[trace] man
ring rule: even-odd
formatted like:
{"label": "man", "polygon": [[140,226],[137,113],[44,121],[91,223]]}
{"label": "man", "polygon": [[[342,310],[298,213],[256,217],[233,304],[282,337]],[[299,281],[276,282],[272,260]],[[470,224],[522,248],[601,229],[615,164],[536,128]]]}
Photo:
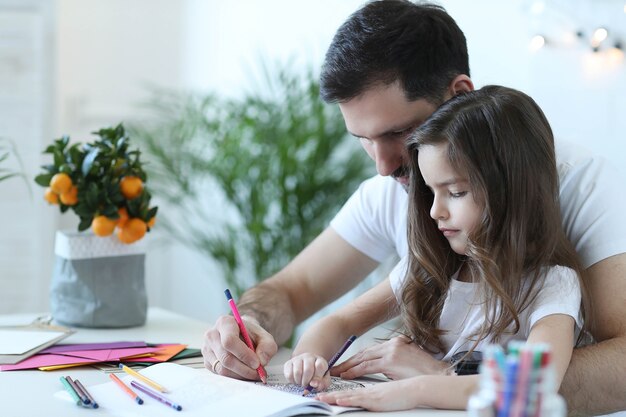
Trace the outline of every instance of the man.
{"label": "man", "polygon": [[[472,90],[465,37],[454,21],[442,8],[431,5],[416,5],[404,0],[386,0],[369,3],[355,13],[339,28],[327,53],[321,76],[321,96],[327,102],[338,103],[349,132],[359,139],[364,149],[374,161],[379,175],[364,182],[333,220],[329,227],[280,272],[245,293],[239,303],[246,324],[257,346],[255,354],[240,340],[238,327],[232,317],[223,315],[207,333],[203,351],[206,367],[219,374],[237,378],[258,379],[255,369],[269,360],[289,337],[296,325],[356,285],[390,254],[406,254],[406,197],[405,138],[442,103],[455,95]],[[564,227],[584,264],[593,308],[591,330],[597,344],[576,349],[561,389],[572,414],[602,414],[626,409],[626,253],[626,221],[621,213],[626,204],[623,185],[616,174],[602,159],[588,156],[575,147],[557,143],[561,204]],[[367,350],[359,358],[357,366],[347,370],[347,377],[379,372],[398,378],[409,377],[419,356],[412,355],[418,350],[407,338],[400,337]]]}

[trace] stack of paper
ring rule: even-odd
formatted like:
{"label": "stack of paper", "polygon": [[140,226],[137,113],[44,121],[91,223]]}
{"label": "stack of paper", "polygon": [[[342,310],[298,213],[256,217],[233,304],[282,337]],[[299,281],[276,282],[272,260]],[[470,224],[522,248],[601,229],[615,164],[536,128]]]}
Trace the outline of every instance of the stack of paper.
{"label": "stack of paper", "polygon": [[32,356],[16,364],[0,365],[0,370],[5,371],[29,369],[51,370],[76,366],[115,362],[116,364],[120,362],[128,363],[139,362],[150,364],[168,361],[184,350],[187,345],[179,344],[171,344],[149,345],[145,342],[113,342],[109,343],[74,344],[66,345],[59,345],[47,348]]}
{"label": "stack of paper", "polygon": [[52,345],[63,339],[73,333],[72,329],[35,322],[31,324],[22,326],[6,326],[0,327],[0,364],[15,364]]}

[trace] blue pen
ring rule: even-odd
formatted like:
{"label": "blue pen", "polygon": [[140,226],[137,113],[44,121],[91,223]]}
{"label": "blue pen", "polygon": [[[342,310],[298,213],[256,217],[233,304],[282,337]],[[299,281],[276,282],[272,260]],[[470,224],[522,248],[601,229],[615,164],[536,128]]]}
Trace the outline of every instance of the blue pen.
{"label": "blue pen", "polygon": [[[328,367],[323,376],[323,378],[327,374],[337,361],[356,339],[356,335],[351,335],[348,339],[344,344],[340,350],[332,357],[328,363]],[[305,396],[311,392],[315,389],[309,384],[304,390],[302,395]]]}

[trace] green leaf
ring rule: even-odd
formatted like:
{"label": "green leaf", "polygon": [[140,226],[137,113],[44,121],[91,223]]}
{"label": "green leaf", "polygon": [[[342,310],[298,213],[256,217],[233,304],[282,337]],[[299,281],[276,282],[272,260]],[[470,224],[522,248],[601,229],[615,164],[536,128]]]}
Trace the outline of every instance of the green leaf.
{"label": "green leaf", "polygon": [[49,173],[47,174],[40,174],[35,177],[34,181],[39,185],[44,187],[48,187],[52,178],[54,174]]}
{"label": "green leaf", "polygon": [[81,169],[82,173],[83,176],[87,176],[91,170],[92,167],[97,157],[99,156],[100,152],[99,148],[95,147],[91,149],[90,149],[83,161]]}
{"label": "green leaf", "polygon": [[81,218],[80,222],[78,226],[78,230],[80,231],[84,231],[90,228],[91,227],[92,219],[93,218]]}

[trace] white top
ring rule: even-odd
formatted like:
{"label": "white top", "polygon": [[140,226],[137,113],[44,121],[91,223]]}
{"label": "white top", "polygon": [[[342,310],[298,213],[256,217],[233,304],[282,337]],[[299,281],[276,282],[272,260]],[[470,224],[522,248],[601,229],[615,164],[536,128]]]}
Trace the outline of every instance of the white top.
{"label": "white top", "polygon": [[[558,266],[549,268],[546,273],[544,285],[532,304],[519,314],[520,326],[518,333],[512,333],[514,327],[510,325],[511,333],[502,335],[497,344],[505,345],[511,340],[518,340],[525,341],[535,323],[542,318],[554,314],[564,314],[575,318],[577,330],[573,342],[575,342],[582,324],[580,314],[581,293],[577,275],[573,269]],[[469,350],[474,344],[470,337],[480,329],[486,317],[483,307],[483,295],[479,291],[479,284],[458,281],[458,271],[451,279],[451,284],[443,306],[439,327],[447,332],[440,338],[447,351],[433,356],[447,362],[455,353]],[[398,264],[390,274],[390,283],[396,297],[400,301],[401,293],[407,267],[406,256]],[[493,339],[487,338],[479,343],[475,349],[479,351],[484,350],[485,345],[491,343]]]}
{"label": "white top", "polygon": [[[624,180],[616,169],[607,160],[571,143],[556,142],[557,163],[560,181],[560,198],[564,230],[575,247],[585,268],[611,256],[626,252],[626,219],[622,212],[626,204],[626,191]],[[351,245],[374,260],[381,262],[393,254],[403,257],[407,254],[406,224],[408,199],[406,192],[399,183],[389,177],[376,176],[363,182],[330,223],[332,228]]]}

